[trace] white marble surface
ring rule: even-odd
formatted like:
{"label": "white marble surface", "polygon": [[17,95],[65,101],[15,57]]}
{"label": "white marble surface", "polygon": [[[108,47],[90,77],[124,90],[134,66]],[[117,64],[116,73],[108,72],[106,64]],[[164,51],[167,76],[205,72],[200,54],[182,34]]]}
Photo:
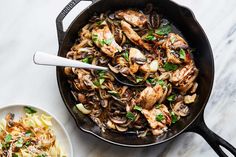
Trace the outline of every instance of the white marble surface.
{"label": "white marble surface", "polygon": [[[4,0],[0,0],[0,74],[0,105],[16,103],[21,103],[38,105],[53,113],[63,123],[70,135],[74,149],[74,153],[76,157],[118,157],[122,156],[127,157],[155,157],[159,156],[166,157],[196,157],[203,156],[211,157],[216,155],[210,147],[199,135],[191,133],[187,133],[180,136],[173,141],[163,145],[146,148],[142,148],[134,149],[115,146],[104,142],[90,135],[85,134],[78,129],[63,103],[58,90],[54,67],[43,67],[34,65],[32,61],[32,57],[35,50],[41,50],[56,54],[58,49],[55,21],[56,16],[70,0],[18,0],[12,1]],[[196,17],[206,32],[208,36],[214,52],[215,63],[216,71],[213,91],[205,111],[205,117],[207,125],[213,130],[236,147],[236,127],[235,123],[236,107],[236,45],[236,0],[175,0],[175,1],[192,9]],[[82,8],[90,3],[85,2],[74,10],[74,14],[78,13]],[[73,13],[66,21],[68,24],[73,17]]]}

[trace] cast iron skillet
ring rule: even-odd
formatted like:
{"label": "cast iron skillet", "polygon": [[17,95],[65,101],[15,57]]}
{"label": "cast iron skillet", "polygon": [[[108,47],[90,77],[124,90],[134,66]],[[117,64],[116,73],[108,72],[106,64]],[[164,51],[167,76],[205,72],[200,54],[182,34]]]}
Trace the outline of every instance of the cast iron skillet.
{"label": "cast iron skillet", "polygon": [[204,121],[203,114],[204,110],[212,89],[214,77],[214,61],[211,47],[205,33],[195,18],[192,12],[187,8],[168,0],[99,0],[97,1],[93,0],[93,3],[81,13],[77,16],[66,31],[64,31],[62,22],[66,15],[71,11],[73,7],[82,0],[73,0],[61,11],[56,20],[59,44],[59,50],[58,55],[65,57],[67,53],[77,38],[79,29],[84,26],[94,13],[95,12],[101,13],[110,10],[115,10],[127,8],[144,8],[147,3],[151,3],[158,7],[161,13],[167,17],[181,32],[193,48],[196,48],[196,52],[193,53],[196,65],[200,70],[198,81],[199,85],[198,92],[199,97],[196,103],[191,107],[191,114],[187,117],[180,120],[163,135],[159,137],[149,136],[143,139],[137,137],[134,133],[130,132],[123,134],[107,131],[105,133],[101,132],[97,125],[92,122],[89,118],[84,116],[74,108],[75,102],[70,93],[70,87],[63,72],[63,68],[57,67],[57,78],[60,92],[66,106],[72,115],[80,129],[110,143],[122,146],[133,147],[144,147],[163,143],[172,139],[184,132],[195,132],[201,135],[208,142],[218,155],[223,157],[227,156],[220,147],[221,146],[229,150],[232,154],[236,155],[236,150],[233,146],[210,130],[206,125]]}

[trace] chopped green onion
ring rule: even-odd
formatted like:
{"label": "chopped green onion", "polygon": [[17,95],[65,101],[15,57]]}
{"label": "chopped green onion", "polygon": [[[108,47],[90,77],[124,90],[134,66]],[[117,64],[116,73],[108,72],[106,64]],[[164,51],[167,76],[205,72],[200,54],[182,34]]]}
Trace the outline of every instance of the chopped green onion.
{"label": "chopped green onion", "polygon": [[181,49],[180,50],[179,52],[180,58],[181,59],[185,60],[186,59],[186,55],[185,50]]}
{"label": "chopped green onion", "polygon": [[142,111],[142,107],[140,106],[135,105],[134,108],[134,110],[141,111]]}
{"label": "chopped green onion", "polygon": [[156,121],[159,121],[160,122],[165,119],[165,118],[161,112],[160,114],[156,116]]}
{"label": "chopped green onion", "polygon": [[163,25],[159,27],[155,32],[156,34],[161,35],[165,35],[170,33],[171,31],[171,26],[169,25]]}
{"label": "chopped green onion", "polygon": [[134,121],[136,117],[135,116],[132,112],[127,112],[126,117],[131,120]]}
{"label": "chopped green onion", "polygon": [[172,124],[176,123],[178,121],[178,117],[172,110],[171,115]]}
{"label": "chopped green onion", "polygon": [[174,94],[169,96],[168,95],[167,100],[171,102],[175,100],[176,95]]}
{"label": "chopped green onion", "polygon": [[177,69],[178,67],[178,65],[167,62],[163,65],[163,68],[167,71],[173,71]]}
{"label": "chopped green onion", "polygon": [[30,107],[25,106],[24,108],[25,112],[29,114],[33,114],[37,112],[37,111]]}
{"label": "chopped green onion", "polygon": [[12,135],[11,134],[7,134],[5,137],[5,142],[8,143],[12,140]]}
{"label": "chopped green onion", "polygon": [[92,82],[94,83],[93,84],[98,87],[100,87],[100,81],[96,80]]}
{"label": "chopped green onion", "polygon": [[126,49],[126,51],[122,53],[122,56],[126,59],[124,60],[129,61],[129,53]]}

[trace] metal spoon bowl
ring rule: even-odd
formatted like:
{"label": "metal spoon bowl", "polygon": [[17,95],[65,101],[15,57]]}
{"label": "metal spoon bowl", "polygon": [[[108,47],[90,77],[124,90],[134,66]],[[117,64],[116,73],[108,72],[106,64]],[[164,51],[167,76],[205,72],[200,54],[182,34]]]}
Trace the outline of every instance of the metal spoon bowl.
{"label": "metal spoon bowl", "polygon": [[33,59],[34,63],[39,65],[54,66],[69,67],[73,67],[85,69],[102,70],[109,72],[119,83],[127,86],[134,87],[144,87],[144,85],[141,85],[135,84],[130,81],[120,73],[116,74],[106,67],[98,66],[81,62],[76,60],[73,60],[58,56],[49,54],[44,52],[38,51],[37,50],[33,57]]}

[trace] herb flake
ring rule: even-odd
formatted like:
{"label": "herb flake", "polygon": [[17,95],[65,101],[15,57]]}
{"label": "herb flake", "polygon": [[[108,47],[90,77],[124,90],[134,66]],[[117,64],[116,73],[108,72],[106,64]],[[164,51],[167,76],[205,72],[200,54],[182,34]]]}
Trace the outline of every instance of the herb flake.
{"label": "herb flake", "polygon": [[179,52],[180,58],[181,59],[185,60],[186,59],[186,55],[185,50],[181,49],[180,50]]}
{"label": "herb flake", "polygon": [[168,25],[163,25],[158,28],[155,32],[156,34],[161,35],[165,35],[170,33],[172,29],[170,25],[166,24]]}
{"label": "herb flake", "polygon": [[7,134],[5,137],[5,142],[8,143],[12,140],[12,135],[11,134]]}
{"label": "herb flake", "polygon": [[141,111],[142,111],[142,107],[137,105],[135,105],[134,108],[134,110]]}
{"label": "herb flake", "polygon": [[163,65],[163,68],[167,71],[175,71],[178,67],[178,65],[167,62]]}
{"label": "herb flake", "polygon": [[176,96],[175,94],[168,96],[167,99],[168,101],[173,102],[175,100]]}
{"label": "herb flake", "polygon": [[24,109],[26,113],[31,114],[37,113],[37,111],[30,107],[25,106]]}
{"label": "herb flake", "polygon": [[165,119],[162,113],[161,113],[157,115],[156,116],[156,121],[160,122]]}
{"label": "herb flake", "polygon": [[126,117],[132,121],[134,121],[136,117],[135,116],[132,112],[127,112]]}
{"label": "herb flake", "polygon": [[129,53],[126,49],[126,51],[122,53],[122,56],[126,59],[124,60],[129,61]]}
{"label": "herb flake", "polygon": [[171,115],[172,124],[174,124],[178,121],[178,117],[173,111],[170,113]]}

